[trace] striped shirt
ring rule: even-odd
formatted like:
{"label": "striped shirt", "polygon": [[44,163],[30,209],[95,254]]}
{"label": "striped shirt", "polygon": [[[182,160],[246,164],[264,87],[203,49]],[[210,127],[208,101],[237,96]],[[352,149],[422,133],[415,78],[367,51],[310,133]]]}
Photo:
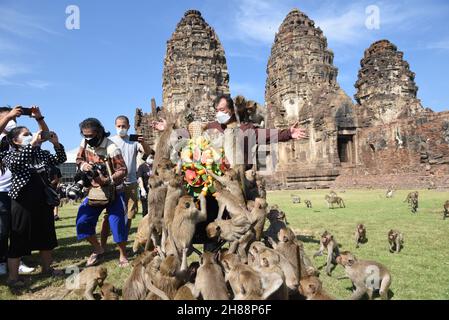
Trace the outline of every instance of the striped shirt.
{"label": "striped shirt", "polygon": [[[90,145],[86,144],[84,138],[81,142],[80,148],[77,155],[76,163],[79,169],[82,170],[84,165],[89,164],[104,163],[108,157],[111,161],[112,178],[116,186],[122,185],[127,175],[127,168],[121,152],[119,148],[108,138],[104,138],[102,142],[99,146],[95,147],[91,147]],[[92,181],[92,185],[96,186],[95,181]]]}

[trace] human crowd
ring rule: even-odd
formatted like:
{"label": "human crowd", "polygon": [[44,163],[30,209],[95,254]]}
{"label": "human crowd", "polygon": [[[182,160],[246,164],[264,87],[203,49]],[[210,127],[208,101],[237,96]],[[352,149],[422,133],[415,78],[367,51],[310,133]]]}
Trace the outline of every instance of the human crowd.
{"label": "human crowd", "polygon": [[[64,275],[63,271],[54,269],[53,264],[52,252],[58,245],[54,222],[59,218],[57,209],[61,200],[57,190],[61,174],[57,166],[63,164],[67,159],[64,147],[60,142],[57,134],[49,129],[39,107],[25,108],[19,106],[0,108],[0,170],[0,275],[8,275],[7,284],[12,287],[25,285],[18,274],[34,272],[34,268],[30,268],[22,262],[22,258],[30,255],[34,251],[40,251],[42,273],[51,277]],[[82,139],[76,159],[77,177],[87,193],[78,210],[76,221],[77,237],[79,241],[88,241],[92,247],[92,253],[85,262],[87,267],[99,264],[104,257],[109,234],[112,233],[113,240],[117,245],[119,253],[118,267],[127,267],[129,263],[127,253],[127,241],[132,222],[138,211],[138,203],[140,198],[144,215],[148,213],[148,180],[151,175],[155,152],[145,142],[143,136],[129,135],[130,121],[126,116],[118,116],[115,121],[116,135],[112,136],[98,119],[88,118],[79,124]],[[209,123],[208,128],[223,132],[227,128],[236,127],[237,119],[232,99],[227,95],[216,98],[215,107],[217,114],[216,121]],[[276,137],[278,141],[287,141],[291,139],[300,139],[306,136],[305,131],[295,127],[279,131]],[[18,121],[26,115],[35,119],[40,130],[34,134],[26,127],[18,125]],[[165,120],[151,124],[155,130],[164,131],[167,124]],[[103,212],[100,240],[96,236],[96,227]],[[54,154],[42,148],[42,144],[49,142],[54,146]],[[252,129],[251,124],[240,123],[240,128]],[[145,162],[137,166],[139,153]],[[255,133],[264,133],[266,129],[257,129]]]}

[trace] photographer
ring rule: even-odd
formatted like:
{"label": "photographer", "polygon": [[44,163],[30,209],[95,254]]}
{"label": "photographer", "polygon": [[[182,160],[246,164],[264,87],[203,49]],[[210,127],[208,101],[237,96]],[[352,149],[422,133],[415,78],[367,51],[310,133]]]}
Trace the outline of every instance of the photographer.
{"label": "photographer", "polygon": [[[7,263],[6,263],[8,247],[11,218],[11,200],[8,194],[9,193],[12,181],[12,175],[10,171],[3,166],[0,173],[0,276],[7,274]],[[7,140],[7,134],[13,129],[17,127],[17,118],[21,117],[24,112],[23,108],[20,106],[16,106],[15,108],[5,107],[0,108],[0,154],[1,152],[4,156],[11,148]],[[43,131],[48,131],[48,128],[38,106],[33,106],[32,108],[28,109],[30,117],[35,118],[39,126],[39,129]],[[27,267],[23,262],[20,261],[19,272],[25,274],[33,272],[34,268]]]}
{"label": "photographer", "polygon": [[[97,264],[102,257],[105,251],[98,241],[96,234],[96,225],[101,212],[106,209],[108,215],[108,219],[115,243],[117,243],[120,254],[119,263],[119,267],[125,267],[129,265],[126,252],[126,245],[128,234],[126,225],[127,223],[127,216],[125,215],[124,196],[121,191],[116,190],[116,187],[122,185],[127,175],[127,169],[120,150],[108,137],[110,134],[106,132],[103,126],[99,120],[93,118],[89,118],[80,123],[80,130],[81,134],[84,138],[81,143],[76,162],[79,169],[86,174],[91,183],[88,195],[79,208],[76,224],[78,237],[79,240],[87,240],[93,247],[94,251],[87,261],[86,266],[92,266]],[[106,199],[105,201],[97,201],[99,198]]]}
{"label": "photographer", "polygon": [[155,151],[153,149],[145,162],[139,166],[137,173],[138,181],[140,192],[140,198],[142,205],[142,214],[144,218],[148,213],[148,195],[149,189],[148,184],[149,178],[152,174],[152,168],[154,160]]}
{"label": "photographer", "polygon": [[[128,134],[130,127],[129,119],[125,116],[118,116],[115,121],[115,126],[117,131],[117,135],[112,137],[111,139],[121,151],[124,160],[128,171],[128,173],[123,185],[124,198],[127,211],[128,224],[127,224],[128,234],[131,227],[132,221],[135,217],[138,211],[138,200],[137,165],[137,156],[139,152],[143,153],[145,157],[149,154],[150,150],[149,146],[144,141],[143,136],[135,136],[137,141],[130,141],[133,140]],[[105,217],[102,227],[101,238],[101,244],[103,248],[106,248],[107,240],[110,230],[107,217]]]}
{"label": "photographer", "polygon": [[[47,191],[49,187],[48,175],[50,166],[66,162],[66,154],[55,133],[48,133],[48,138],[44,138],[44,133],[40,130],[34,137],[26,127],[16,127],[8,133],[7,138],[11,148],[3,158],[3,164],[12,172],[12,183],[9,195],[11,199],[11,220],[10,243],[8,258],[9,277],[7,282],[11,286],[19,286],[23,285],[18,278],[20,258],[31,254],[32,251],[40,251],[43,274],[54,276],[63,274],[51,268],[52,260],[52,251],[57,245],[57,241],[53,215],[53,207],[49,203]],[[57,155],[52,155],[49,151],[41,150],[40,145],[48,139],[54,146]]]}

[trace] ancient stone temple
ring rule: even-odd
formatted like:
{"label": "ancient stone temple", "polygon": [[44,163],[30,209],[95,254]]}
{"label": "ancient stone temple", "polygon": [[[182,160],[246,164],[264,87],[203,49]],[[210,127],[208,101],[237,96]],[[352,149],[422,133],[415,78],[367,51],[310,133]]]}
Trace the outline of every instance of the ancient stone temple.
{"label": "ancient stone temple", "polygon": [[359,72],[359,78],[355,86],[358,89],[355,98],[360,107],[363,117],[370,123],[363,123],[366,125],[371,125],[386,124],[397,119],[405,118],[418,115],[423,109],[417,97],[417,93],[418,89],[414,81],[415,75],[410,69],[409,65],[403,58],[403,52],[398,51],[396,46],[387,40],[381,40],[373,44],[365,51],[365,55],[361,62],[361,68]]}
{"label": "ancient stone temple", "polygon": [[415,74],[410,71],[409,65],[403,58],[403,53],[398,51],[396,46],[387,40],[381,40],[371,45],[366,51],[361,63],[358,80],[355,85],[357,92],[355,96],[358,103],[357,109],[360,128],[356,129],[358,145],[357,151],[359,162],[353,167],[344,169],[336,181],[337,185],[356,187],[365,186],[380,187],[391,186],[395,187],[416,188],[449,187],[449,112],[436,113],[429,109],[423,109],[417,97],[418,89],[414,81]]}
{"label": "ancient stone temple", "polygon": [[[268,173],[276,172],[275,179],[284,185],[309,185],[320,186],[327,185],[339,175],[341,158],[350,163],[356,162],[356,153],[353,138],[357,125],[352,102],[339,86],[337,80],[338,70],[333,64],[334,55],[327,47],[327,40],[320,28],[316,27],[314,22],[295,8],[287,15],[275,37],[267,67],[266,97],[267,113],[267,128],[286,128],[299,121],[309,129],[310,140],[306,141],[293,141],[272,146],[267,166]],[[277,146],[279,152],[276,160],[275,155]]]}
{"label": "ancient stone temple", "polygon": [[213,106],[213,101],[218,94],[229,94],[229,78],[224,50],[215,32],[206,22],[199,11],[189,9],[177,25],[172,37],[168,40],[163,73],[163,107],[170,111],[177,113],[183,112],[189,108],[196,121],[209,121],[214,119],[215,113]]}
{"label": "ancient stone temple", "polygon": [[[437,113],[423,108],[417,94],[418,88],[415,82],[415,75],[397,47],[387,40],[376,41],[365,51],[356,83],[355,104],[340,87],[337,81],[338,70],[333,64],[334,54],[327,48],[327,41],[321,30],[303,13],[296,9],[288,14],[275,37],[267,67],[267,76],[265,98],[266,109],[253,101],[235,97],[237,110],[247,109],[248,113],[244,121],[250,121],[261,127],[281,129],[288,128],[296,122],[307,129],[309,136],[307,140],[283,142],[258,147],[258,166],[261,174],[265,175],[269,188],[324,188],[371,187],[418,188],[449,187],[449,111]],[[180,114],[180,126],[185,127],[189,121],[206,122],[214,119],[213,100],[218,94],[229,93],[228,83],[229,79],[224,51],[216,35],[197,11],[191,10],[186,12],[167,44],[163,78],[163,106],[158,108],[154,99],[150,114],[137,109],[135,123],[137,133],[143,134],[152,147],[157,143],[158,135],[149,125],[167,110]]]}

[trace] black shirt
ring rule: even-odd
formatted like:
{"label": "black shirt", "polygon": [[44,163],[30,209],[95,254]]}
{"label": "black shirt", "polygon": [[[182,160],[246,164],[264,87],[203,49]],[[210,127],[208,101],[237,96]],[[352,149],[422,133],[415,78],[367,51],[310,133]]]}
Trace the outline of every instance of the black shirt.
{"label": "black shirt", "polygon": [[152,168],[149,164],[145,163],[143,163],[143,164],[139,166],[137,173],[137,178],[142,178],[145,189],[148,191],[148,183],[149,177],[152,173]]}

